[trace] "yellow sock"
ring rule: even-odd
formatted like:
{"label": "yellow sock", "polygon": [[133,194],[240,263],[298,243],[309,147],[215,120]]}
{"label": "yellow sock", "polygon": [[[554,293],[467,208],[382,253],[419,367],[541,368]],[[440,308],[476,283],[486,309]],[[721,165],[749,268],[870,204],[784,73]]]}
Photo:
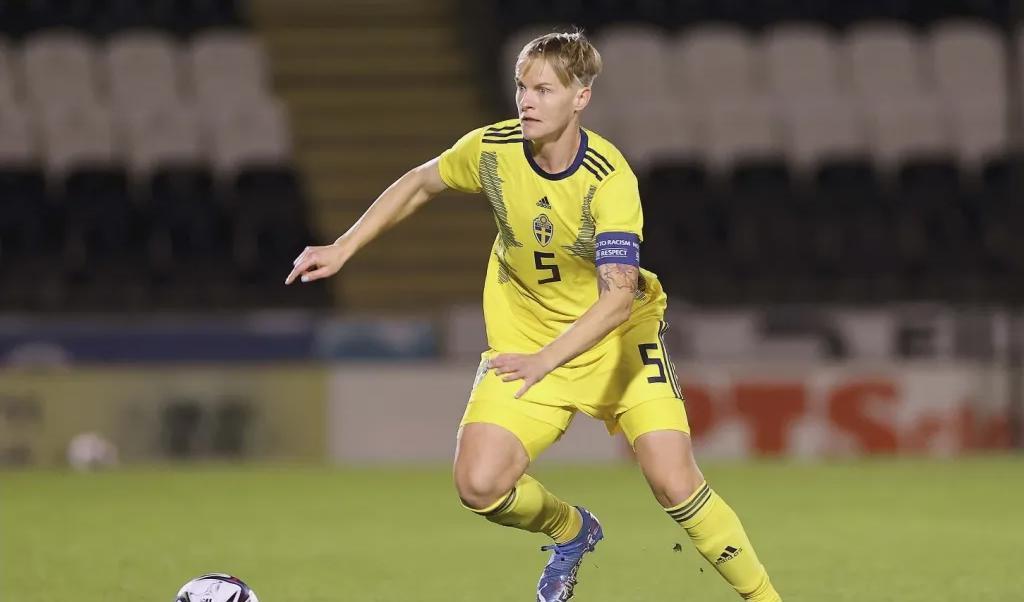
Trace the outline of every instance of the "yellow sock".
{"label": "yellow sock", "polygon": [[558,498],[545,489],[538,481],[527,475],[523,475],[510,492],[488,508],[480,509],[468,508],[473,512],[483,516],[490,521],[501,525],[533,532],[545,533],[557,543],[565,543],[576,537],[582,528],[582,518],[578,510]]}
{"label": "yellow sock", "polygon": [[758,602],[781,602],[781,598],[771,584],[765,568],[760,562],[735,512],[704,482],[688,500],[674,507],[665,509],[667,513],[686,530],[696,548],[729,584],[733,586],[743,599]]}

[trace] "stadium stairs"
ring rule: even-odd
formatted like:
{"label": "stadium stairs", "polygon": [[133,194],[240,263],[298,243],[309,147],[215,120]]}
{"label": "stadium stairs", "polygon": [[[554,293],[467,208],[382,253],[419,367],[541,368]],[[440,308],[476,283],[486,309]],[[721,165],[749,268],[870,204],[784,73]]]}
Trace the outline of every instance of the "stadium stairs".
{"label": "stadium stairs", "polygon": [[[265,0],[252,3],[253,25],[266,43],[276,90],[290,110],[298,162],[307,179],[314,208],[314,227],[327,242],[346,230],[387,186],[409,169],[437,155],[466,132],[489,121],[484,100],[474,74],[474,60],[460,45],[454,2],[427,0],[365,0],[361,1],[301,0],[287,3]],[[489,246],[496,232],[485,201],[449,191],[361,252],[332,284],[339,303],[352,310],[404,310],[436,308],[455,302],[479,300]]]}

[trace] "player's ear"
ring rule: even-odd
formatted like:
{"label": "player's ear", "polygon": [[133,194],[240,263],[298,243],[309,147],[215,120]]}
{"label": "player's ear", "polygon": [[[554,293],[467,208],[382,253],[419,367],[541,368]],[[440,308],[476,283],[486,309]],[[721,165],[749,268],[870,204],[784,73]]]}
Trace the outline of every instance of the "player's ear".
{"label": "player's ear", "polygon": [[574,101],[574,109],[578,112],[583,110],[589,103],[591,96],[591,88],[588,86],[584,86],[577,91]]}

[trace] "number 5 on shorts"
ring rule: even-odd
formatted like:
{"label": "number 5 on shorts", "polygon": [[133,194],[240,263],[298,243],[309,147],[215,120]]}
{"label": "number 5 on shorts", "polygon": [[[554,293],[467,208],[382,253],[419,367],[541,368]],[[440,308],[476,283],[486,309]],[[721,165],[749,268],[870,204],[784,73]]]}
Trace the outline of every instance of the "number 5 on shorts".
{"label": "number 5 on shorts", "polygon": [[665,367],[662,359],[648,356],[648,352],[652,350],[657,350],[658,345],[654,343],[640,344],[638,347],[642,362],[646,365],[656,365],[658,370],[658,375],[646,378],[649,383],[663,383],[667,382]]}

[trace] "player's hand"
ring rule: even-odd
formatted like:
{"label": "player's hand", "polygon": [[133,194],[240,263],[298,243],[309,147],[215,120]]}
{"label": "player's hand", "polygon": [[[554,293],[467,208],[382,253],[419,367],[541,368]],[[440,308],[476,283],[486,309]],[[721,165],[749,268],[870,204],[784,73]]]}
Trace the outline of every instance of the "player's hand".
{"label": "player's hand", "polygon": [[506,382],[517,380],[524,380],[523,385],[514,396],[517,400],[530,388],[556,367],[551,365],[547,358],[539,353],[531,354],[515,354],[510,353],[498,355],[489,361],[489,367]]}
{"label": "player's hand", "polygon": [[339,271],[347,258],[343,248],[338,243],[324,246],[307,247],[293,262],[293,268],[285,280],[286,285],[292,284],[298,277],[303,282],[309,282],[331,276]]}

